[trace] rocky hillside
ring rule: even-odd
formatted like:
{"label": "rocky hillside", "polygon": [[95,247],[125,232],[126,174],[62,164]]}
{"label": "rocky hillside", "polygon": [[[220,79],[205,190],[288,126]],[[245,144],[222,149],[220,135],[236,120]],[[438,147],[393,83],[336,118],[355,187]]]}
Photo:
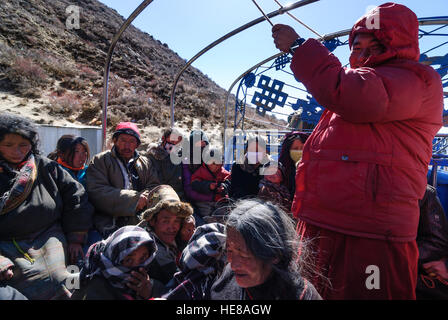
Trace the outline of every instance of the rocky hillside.
{"label": "rocky hillside", "polygon": [[[105,58],[111,40],[125,20],[116,11],[95,0],[9,0],[0,2],[0,102],[1,110],[21,113],[33,118],[36,122],[60,124],[66,122],[96,125],[101,125],[101,99]],[[159,137],[153,133],[162,127],[169,126],[170,112],[170,94],[174,78],[186,60],[180,57],[165,44],[148,34],[130,26],[120,40],[116,48],[111,68],[108,126],[110,130],[121,120],[135,121],[139,124],[148,141],[155,141]],[[176,91],[176,125],[187,131],[191,129],[195,119],[200,120],[205,129],[222,127],[223,121],[222,113],[226,91],[197,69],[191,67],[183,75]],[[66,26],[67,15],[66,10],[69,5],[80,6],[80,28],[69,30]],[[255,117],[253,110],[249,110],[251,117]],[[274,120],[278,123],[286,125],[284,121]],[[269,121],[269,117],[262,120]]]}

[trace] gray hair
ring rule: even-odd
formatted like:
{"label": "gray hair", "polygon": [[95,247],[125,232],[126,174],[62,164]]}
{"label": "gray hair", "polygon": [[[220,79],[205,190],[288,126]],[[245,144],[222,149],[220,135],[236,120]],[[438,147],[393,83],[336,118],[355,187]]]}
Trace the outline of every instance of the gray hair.
{"label": "gray hair", "polygon": [[283,277],[290,279],[295,279],[297,274],[302,274],[303,266],[301,262],[307,263],[303,260],[297,262],[297,256],[300,245],[301,252],[305,252],[303,245],[299,243],[295,229],[293,220],[281,209],[272,203],[257,199],[245,199],[236,203],[234,208],[229,214],[226,223],[226,228],[232,228],[239,232],[245,241],[247,247],[255,257],[268,264],[272,265],[274,271],[276,271]]}

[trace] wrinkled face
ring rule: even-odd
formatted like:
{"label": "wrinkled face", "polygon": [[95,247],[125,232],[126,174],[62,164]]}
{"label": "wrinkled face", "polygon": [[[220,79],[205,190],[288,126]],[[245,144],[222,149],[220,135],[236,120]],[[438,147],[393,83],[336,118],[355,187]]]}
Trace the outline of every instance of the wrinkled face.
{"label": "wrinkled face", "polygon": [[365,62],[365,61],[371,57],[377,56],[385,52],[386,49],[374,35],[369,33],[360,33],[355,36],[353,43],[350,60],[352,67],[362,66]]}
{"label": "wrinkled face", "polygon": [[118,154],[124,159],[127,160],[133,159],[134,153],[138,146],[138,140],[134,136],[126,134],[119,134],[117,138],[114,139],[114,145]]}
{"label": "wrinkled face", "polygon": [[231,266],[232,271],[234,272],[236,281],[240,287],[245,288],[253,287],[261,284],[265,282],[272,270],[272,266],[264,263],[253,255],[247,247],[243,237],[239,232],[234,229],[230,228],[227,231],[226,249],[227,251],[227,259]]}
{"label": "wrinkled face", "polygon": [[80,168],[81,167],[86,163],[87,157],[87,151],[83,145],[79,143],[78,143],[75,148],[72,162],[74,162],[71,165],[76,168]]}
{"label": "wrinkled face", "polygon": [[144,244],[136,249],[124,258],[122,262],[122,265],[128,268],[133,268],[143,264],[149,257],[149,251],[148,249]]}
{"label": "wrinkled face", "polygon": [[3,139],[0,143],[0,153],[3,158],[9,163],[13,165],[17,165],[21,163],[25,158],[32,148],[31,142],[27,139],[17,134],[6,134]]}
{"label": "wrinkled face", "polygon": [[175,238],[181,227],[182,222],[182,218],[178,217],[176,214],[164,209],[159,212],[156,217],[155,220],[151,220],[150,224],[158,238],[165,243],[170,244],[174,244]]}
{"label": "wrinkled face", "polygon": [[180,236],[183,241],[187,241],[190,240],[190,239],[194,233],[195,229],[195,224],[192,220],[184,222],[184,223],[180,232]]}

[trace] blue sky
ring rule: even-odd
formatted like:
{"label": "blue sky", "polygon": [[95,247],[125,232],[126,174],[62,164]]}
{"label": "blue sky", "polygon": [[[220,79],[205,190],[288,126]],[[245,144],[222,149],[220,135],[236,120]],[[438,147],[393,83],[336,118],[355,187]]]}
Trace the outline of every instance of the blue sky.
{"label": "blue sky", "polygon": [[[166,44],[183,58],[189,60],[202,49],[217,39],[231,31],[261,16],[261,14],[251,0],[154,0],[140,15],[133,23],[136,27],[150,34],[155,38]],[[278,52],[273,43],[271,35],[271,26],[267,21],[263,22],[227,40],[203,55],[192,64],[199,69],[222,87],[228,89],[233,81],[240,75],[255,64],[273,55]],[[361,0],[321,0],[290,12],[321,34],[330,33],[345,29],[351,28],[354,22],[370,8],[387,1]],[[448,16],[448,0],[409,0],[398,2],[410,7],[419,17]],[[140,0],[99,0],[126,18],[133,12],[141,2]],[[312,33],[285,14],[271,19],[275,23],[280,23],[292,25],[302,37],[316,37]],[[273,0],[257,0],[258,4],[268,13],[280,8]],[[422,52],[443,41],[448,41],[448,36],[443,39],[437,39],[433,37],[421,47]],[[344,64],[348,61],[348,46],[344,48],[339,48],[334,52]],[[448,50],[448,44],[434,53],[446,54]],[[278,0],[284,5],[295,1]]]}
{"label": "blue sky", "polygon": [[[152,35],[157,39],[165,43],[183,58],[188,60],[209,44],[225,34],[250,21],[257,18],[261,15],[251,0],[154,0],[134,22],[134,26]],[[270,25],[266,22],[262,22],[219,45],[198,59],[193,65],[209,76],[226,90],[238,76],[256,63],[278,52],[272,42]],[[294,10],[293,14],[321,34],[333,32],[351,27],[358,18],[365,13],[368,7],[381,4],[386,1],[360,0],[322,0]],[[448,15],[448,2],[444,0],[411,0],[399,2],[406,5],[420,17]],[[123,16],[127,18],[141,2],[140,0],[99,0],[108,6],[116,10]],[[313,34],[286,15],[274,17],[273,23],[283,23],[292,25],[301,36],[312,38]],[[279,8],[273,0],[257,0],[258,4],[268,13]],[[288,2],[284,0],[279,0],[285,6]]]}

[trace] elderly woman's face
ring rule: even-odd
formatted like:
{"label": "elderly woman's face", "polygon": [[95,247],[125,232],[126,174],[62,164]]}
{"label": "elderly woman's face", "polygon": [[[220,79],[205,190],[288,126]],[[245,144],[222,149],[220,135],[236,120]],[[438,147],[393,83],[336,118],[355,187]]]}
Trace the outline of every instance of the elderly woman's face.
{"label": "elderly woman's face", "polygon": [[234,229],[230,228],[227,231],[226,247],[227,251],[227,258],[235,275],[235,278],[239,286],[243,288],[250,288],[264,283],[272,271],[272,266],[264,263],[250,252],[246,245],[245,241],[241,234]]}
{"label": "elderly woman's face", "polygon": [[31,142],[27,139],[17,134],[6,134],[3,139],[0,143],[0,153],[3,158],[9,163],[15,165],[20,164],[25,158],[32,148]]}

